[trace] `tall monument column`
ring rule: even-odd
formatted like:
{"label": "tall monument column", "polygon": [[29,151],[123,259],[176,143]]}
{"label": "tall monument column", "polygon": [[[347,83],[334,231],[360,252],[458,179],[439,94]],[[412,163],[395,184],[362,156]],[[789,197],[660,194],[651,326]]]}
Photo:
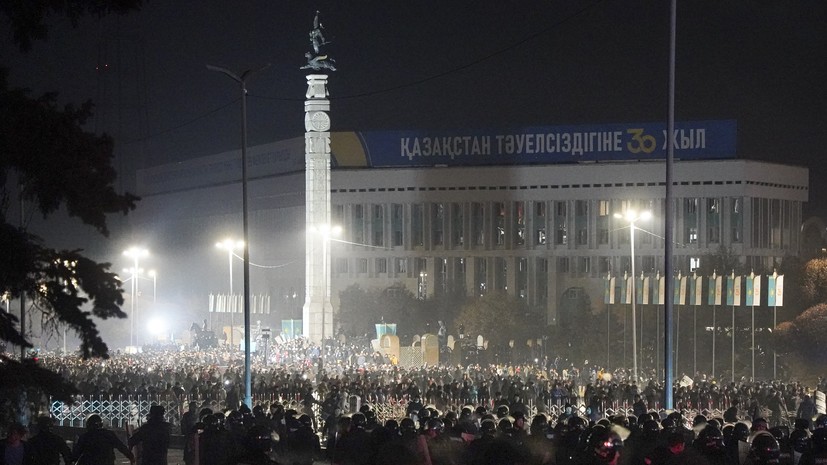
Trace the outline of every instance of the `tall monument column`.
{"label": "tall monument column", "polygon": [[[306,76],[308,88],[306,93],[305,110],[306,211],[306,258],[305,299],[302,326],[303,336],[314,342],[320,343],[324,339],[333,336],[333,310],[331,302],[331,284],[330,235],[331,231],[330,180],[330,103],[328,99],[327,74],[313,73]],[[321,51],[328,42],[324,38],[322,25],[317,10],[309,37],[311,48],[305,55],[308,63],[300,69],[335,71],[334,60]]]}
{"label": "tall monument column", "polygon": [[330,119],[327,113],[330,108],[327,91],[327,75],[319,74],[307,75],[308,86],[305,107],[306,213],[306,284],[305,303],[303,309],[303,335],[313,341],[318,342],[323,338],[332,336],[332,306],[330,300],[330,285],[331,267],[329,261],[329,239],[327,235],[330,225],[331,212],[330,199]]}

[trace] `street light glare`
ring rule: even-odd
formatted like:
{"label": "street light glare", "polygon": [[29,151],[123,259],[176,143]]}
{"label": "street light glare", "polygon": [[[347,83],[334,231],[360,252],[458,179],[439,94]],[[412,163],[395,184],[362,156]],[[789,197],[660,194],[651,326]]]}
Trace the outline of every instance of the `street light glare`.
{"label": "street light glare", "polygon": [[216,243],[216,247],[225,250],[232,251],[237,249],[241,249],[244,247],[245,241],[229,239],[229,238],[222,241]]}
{"label": "street light glare", "polygon": [[643,211],[640,216],[640,219],[644,220],[648,220],[651,219],[652,215],[652,212],[648,210],[644,211]]}
{"label": "street light glare", "polygon": [[124,251],[123,255],[134,258],[140,258],[148,256],[149,253],[147,249],[139,247],[131,247]]}
{"label": "street light glare", "polygon": [[320,234],[324,237],[339,236],[343,230],[341,226],[337,225],[331,225],[326,223],[316,226],[311,226],[308,231],[312,234]]}

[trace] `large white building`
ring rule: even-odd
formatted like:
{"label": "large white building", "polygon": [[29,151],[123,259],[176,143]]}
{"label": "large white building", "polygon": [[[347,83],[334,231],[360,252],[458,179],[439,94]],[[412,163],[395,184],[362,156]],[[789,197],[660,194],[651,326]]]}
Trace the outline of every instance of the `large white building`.
{"label": "large white building", "polygon": [[[639,272],[663,274],[665,181],[663,130],[657,125],[610,125],[595,127],[531,128],[514,132],[425,135],[407,132],[333,133],[334,165],[331,182],[332,221],[343,227],[342,241],[331,244],[333,307],[338,308],[338,291],[356,283],[367,288],[402,284],[421,296],[460,291],[470,296],[500,289],[525,299],[532,310],[555,325],[562,300],[586,294],[595,306],[602,305],[603,279],[608,273],[621,274],[630,269],[629,228],[612,214],[630,209],[651,210],[654,218],[637,226],[635,268]],[[678,125],[674,186],[675,206],[675,266],[685,274],[697,267],[704,256],[726,247],[752,267],[767,271],[784,257],[799,253],[803,203],[808,200],[808,172],[805,168],[735,158],[735,127],[733,122],[701,122]],[[237,151],[138,172],[138,194],[144,197],[137,212],[129,217],[138,231],[172,260],[166,266],[194,296],[226,291],[226,262],[207,249],[225,234],[239,234],[241,219],[240,163]],[[249,149],[251,293],[272,295],[273,320],[300,318],[304,295],[304,139],[298,138]]]}

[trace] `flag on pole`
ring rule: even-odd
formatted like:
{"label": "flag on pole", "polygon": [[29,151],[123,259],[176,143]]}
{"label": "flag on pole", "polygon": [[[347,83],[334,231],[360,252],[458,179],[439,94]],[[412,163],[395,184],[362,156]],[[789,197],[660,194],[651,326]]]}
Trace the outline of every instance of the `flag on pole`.
{"label": "flag on pole", "polygon": [[642,287],[642,283],[643,279],[642,275],[639,277],[633,276],[634,285],[635,289],[634,299],[636,304],[643,304]]}
{"label": "flag on pole", "polygon": [[628,294],[627,290],[628,280],[625,272],[624,275],[621,279],[620,293],[620,297],[618,303],[623,304],[629,303],[627,300]]}
{"label": "flag on pole", "polygon": [[784,275],[779,275],[776,281],[776,285],[775,290],[776,288],[776,306],[783,306],[783,299],[784,291],[783,293],[784,281]]}
{"label": "flag on pole", "polygon": [[604,299],[604,304],[615,304],[615,278],[608,274],[605,282]]}
{"label": "flag on pole", "polygon": [[644,305],[648,305],[650,300],[649,297],[649,290],[651,278],[648,276],[641,281],[640,288],[640,292],[639,294],[641,299],[644,299],[639,302]]}
{"label": "flag on pole", "polygon": [[727,276],[727,282],[726,305],[734,306],[734,276]]}
{"label": "flag on pole", "polygon": [[656,299],[656,305],[665,305],[665,277],[657,277],[657,286],[653,292],[657,292]]}
{"label": "flag on pole", "polygon": [[632,276],[628,276],[630,277],[625,278],[626,295],[625,296],[624,303],[628,304],[632,303],[634,287],[635,283],[635,278]]}
{"label": "flag on pole", "polygon": [[722,287],[723,277],[713,274],[708,281],[708,305],[722,305]]}
{"label": "flag on pole", "polygon": [[750,275],[745,277],[746,283],[746,299],[745,306],[760,306],[761,286],[761,276],[751,273]]}
{"label": "flag on pole", "polygon": [[733,292],[734,293],[733,304],[735,306],[742,306],[742,277],[737,275],[734,279],[734,283]]}
{"label": "flag on pole", "polygon": [[762,289],[761,276],[760,274],[752,277],[753,283],[753,305],[757,306],[761,306],[761,295]]}
{"label": "flag on pole", "polygon": [[768,277],[768,300],[767,305],[771,307],[783,306],[783,275],[778,275],[775,273]]}
{"label": "flag on pole", "polygon": [[676,305],[686,305],[687,283],[687,279],[679,274],[677,275],[675,284],[674,289],[674,296],[673,303]]}
{"label": "flag on pole", "polygon": [[701,276],[697,276],[693,275],[689,281],[689,305],[697,306],[701,305],[703,300],[703,279]]}

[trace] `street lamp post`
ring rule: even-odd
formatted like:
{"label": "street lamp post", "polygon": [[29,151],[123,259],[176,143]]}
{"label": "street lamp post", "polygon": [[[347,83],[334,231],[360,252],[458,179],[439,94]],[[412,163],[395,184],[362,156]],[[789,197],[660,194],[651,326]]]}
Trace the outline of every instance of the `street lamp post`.
{"label": "street lamp post", "polygon": [[329,244],[331,237],[338,236],[343,229],[339,226],[332,226],[329,224],[323,224],[313,228],[312,232],[319,235],[322,241],[322,271],[323,277],[322,288],[321,311],[321,330],[320,353],[320,372],[324,365],[324,348],[327,322],[326,314],[329,307],[332,311],[332,306],[330,302],[330,286],[331,282],[330,275],[330,253]]}
{"label": "street lamp post", "polygon": [[[216,243],[216,248],[228,251],[229,286],[229,294],[227,302],[228,302],[231,321],[230,330],[230,343],[231,347],[234,347],[234,338],[233,334],[234,330],[234,315],[235,309],[231,304],[233,297],[233,258],[235,250],[240,249],[244,249],[245,241],[238,241],[228,238],[223,241]],[[210,327],[212,330],[212,325],[210,322]],[[245,302],[246,300],[246,293],[245,295]]]}
{"label": "street lamp post", "polygon": [[[227,69],[207,64],[207,69],[222,73],[234,80],[240,84],[242,121],[241,134],[242,139],[241,150],[242,178],[242,199],[243,239],[245,244],[249,244],[248,231],[247,166],[246,148],[247,150],[246,80],[253,74],[271,66],[268,64],[256,70],[246,70],[240,76]],[[245,404],[252,409],[251,366],[250,315],[249,300],[250,291],[249,274],[249,245],[243,251],[243,270],[244,292],[243,298],[244,318],[245,364]]]}
{"label": "street lamp post", "polygon": [[157,300],[157,293],[156,295],[157,287],[157,274],[156,270],[149,270],[147,274],[148,274],[148,276],[152,278],[153,284],[153,304],[155,304]]}
{"label": "street lamp post", "polygon": [[636,308],[636,292],[635,257],[635,237],[636,221],[643,220],[648,220],[651,216],[651,212],[647,210],[639,213],[633,210],[627,210],[623,216],[619,213],[615,213],[615,218],[624,219],[629,223],[630,229],[630,254],[631,258],[630,263],[632,284],[631,288],[632,294],[631,298],[632,320],[633,363],[633,375],[632,380],[636,383],[638,376],[637,353]]}
{"label": "street lamp post", "polygon": [[139,259],[148,256],[148,250],[138,247],[132,247],[122,253],[123,255],[133,259],[133,266],[131,270],[131,290],[130,313],[130,346],[134,346],[136,342],[134,330],[135,330],[136,312],[136,298],[138,291],[137,279],[139,267]]}

